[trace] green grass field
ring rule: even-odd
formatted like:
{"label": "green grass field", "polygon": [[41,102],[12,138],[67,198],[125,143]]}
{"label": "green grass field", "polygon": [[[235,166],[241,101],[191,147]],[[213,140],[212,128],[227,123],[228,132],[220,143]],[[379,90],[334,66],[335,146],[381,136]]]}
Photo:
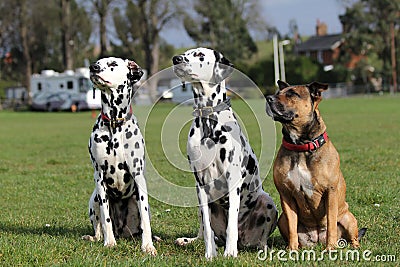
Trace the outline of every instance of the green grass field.
{"label": "green grass field", "polygon": [[[91,243],[80,240],[82,235],[93,233],[87,214],[88,201],[94,187],[92,179],[92,169],[87,150],[87,143],[94,120],[89,112],[76,113],[0,112],[0,266],[209,266],[300,266],[371,265],[393,266],[400,264],[400,199],[399,195],[400,181],[400,97],[382,96],[324,100],[319,106],[327,125],[329,135],[341,155],[341,165],[347,184],[347,200],[361,227],[368,227],[368,231],[360,249],[360,260],[329,260],[327,256],[322,262],[290,260],[286,254],[287,263],[280,261],[276,253],[273,258],[262,261],[257,258],[257,250],[240,251],[237,259],[223,258],[223,248],[219,249],[219,257],[210,262],[204,259],[204,245],[202,240],[183,248],[174,245],[174,240],[181,236],[195,236],[197,232],[197,209],[193,207],[178,207],[150,198],[153,233],[162,238],[162,242],[155,244],[159,255],[151,258],[140,251],[141,239],[117,241],[117,247],[110,249],[104,248],[102,242]],[[147,109],[143,107],[133,107],[145,134],[148,156],[157,171],[170,182],[185,186],[194,186],[194,178],[190,173],[182,171],[170,164],[164,155],[161,144],[162,125],[174,107],[164,103],[153,109],[149,118]],[[257,121],[242,103],[235,101],[232,105],[244,123],[254,149],[259,155],[262,136],[258,130]],[[190,107],[185,107],[182,114],[188,114],[183,118],[172,118],[186,126],[180,129],[176,145],[177,159],[184,154]],[[278,205],[279,199],[270,172],[264,181],[264,189],[269,192]],[[276,229],[269,243],[275,251],[284,249],[283,241]],[[396,262],[369,262],[362,259],[362,252],[371,250],[370,260],[375,260],[377,256],[387,260],[395,254]],[[269,147],[275,147],[275,141],[268,132]],[[280,143],[280,129],[277,125],[277,142]],[[318,247],[314,250],[319,256],[323,247]],[[344,255],[350,248],[338,251]],[[185,200],[185,195],[174,196]]]}

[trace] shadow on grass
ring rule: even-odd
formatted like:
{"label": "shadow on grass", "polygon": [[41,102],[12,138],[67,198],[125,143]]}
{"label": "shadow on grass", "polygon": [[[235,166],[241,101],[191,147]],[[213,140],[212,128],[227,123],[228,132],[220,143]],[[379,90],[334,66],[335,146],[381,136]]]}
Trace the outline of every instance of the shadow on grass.
{"label": "shadow on grass", "polygon": [[23,235],[27,234],[32,235],[46,235],[55,236],[74,237],[78,236],[80,237],[93,231],[90,227],[72,227],[68,226],[62,227],[64,226],[59,226],[45,225],[40,227],[28,226],[5,224],[0,222],[0,232],[12,234]]}

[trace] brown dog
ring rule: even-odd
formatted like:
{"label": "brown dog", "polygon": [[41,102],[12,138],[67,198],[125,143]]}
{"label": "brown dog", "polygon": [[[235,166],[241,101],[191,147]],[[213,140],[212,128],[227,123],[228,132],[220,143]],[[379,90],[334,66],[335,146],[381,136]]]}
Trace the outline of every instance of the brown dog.
{"label": "brown dog", "polygon": [[318,105],[322,98],[322,91],[327,90],[328,85],[316,82],[307,85],[293,86],[278,80],[279,89],[277,93],[266,97],[267,102],[266,109],[269,116],[282,124],[283,141],[274,163],[273,175],[275,185],[279,193],[283,211],[278,222],[279,229],[284,239],[289,242],[288,249],[296,250],[300,247],[314,246],[317,242],[326,243],[327,249],[333,249],[337,244],[338,238],[344,238],[355,248],[359,247],[359,239],[365,234],[366,228],[358,230],[357,221],[353,214],[349,211],[347,202],[345,201],[346,185],[340,169],[339,155],[326,133],[326,127],[318,109]]}

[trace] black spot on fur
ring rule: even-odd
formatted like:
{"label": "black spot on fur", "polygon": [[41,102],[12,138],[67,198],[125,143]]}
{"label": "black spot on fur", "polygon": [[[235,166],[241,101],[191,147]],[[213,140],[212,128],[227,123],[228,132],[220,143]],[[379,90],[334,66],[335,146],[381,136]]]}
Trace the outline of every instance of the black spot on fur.
{"label": "black spot on fur", "polygon": [[223,135],[219,138],[219,142],[222,144],[225,144],[227,140],[226,136],[224,135]]}
{"label": "black spot on fur", "polygon": [[124,176],[124,182],[125,184],[129,183],[130,179],[131,179],[131,175],[129,173],[125,173]]}
{"label": "black spot on fur", "polygon": [[107,142],[109,141],[109,137],[107,135],[103,135],[100,137],[102,141]]}
{"label": "black spot on fur", "polygon": [[233,160],[233,158],[234,150],[232,149],[233,150],[229,151],[228,160],[231,164]]}
{"label": "black spot on fur", "polygon": [[220,190],[221,190],[223,184],[219,179],[215,179],[217,180],[214,180],[214,183],[215,189],[219,191]]}
{"label": "black spot on fur", "polygon": [[232,129],[230,126],[224,125],[222,127],[221,125],[221,130],[225,132],[230,132]]}
{"label": "black spot on fur", "polygon": [[258,220],[257,218],[256,224],[259,228],[261,226],[265,223],[265,219],[266,220],[264,216],[260,216],[259,218],[258,216]]}
{"label": "black spot on fur", "polygon": [[115,168],[112,164],[110,167],[110,174],[114,174],[115,172]]}
{"label": "black spot on fur", "polygon": [[246,169],[247,169],[250,175],[253,175],[254,174],[256,165],[255,164],[255,160],[250,154],[248,161]]}
{"label": "black spot on fur", "polygon": [[240,138],[242,146],[243,147],[247,146],[246,145],[246,143],[244,138],[241,134]]}
{"label": "black spot on fur", "polygon": [[225,148],[221,148],[220,151],[220,158],[221,162],[224,162],[226,154],[226,149]]}

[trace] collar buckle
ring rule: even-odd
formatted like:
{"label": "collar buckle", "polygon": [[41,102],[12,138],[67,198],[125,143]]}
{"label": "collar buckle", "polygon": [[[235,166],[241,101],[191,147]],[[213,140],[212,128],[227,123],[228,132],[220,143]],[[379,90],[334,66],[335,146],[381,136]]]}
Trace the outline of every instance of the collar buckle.
{"label": "collar buckle", "polygon": [[230,98],[227,98],[226,100],[215,106],[207,106],[199,108],[195,108],[192,114],[195,117],[207,117],[211,115],[212,113],[226,110],[226,109],[230,108],[231,104],[230,103]]}

